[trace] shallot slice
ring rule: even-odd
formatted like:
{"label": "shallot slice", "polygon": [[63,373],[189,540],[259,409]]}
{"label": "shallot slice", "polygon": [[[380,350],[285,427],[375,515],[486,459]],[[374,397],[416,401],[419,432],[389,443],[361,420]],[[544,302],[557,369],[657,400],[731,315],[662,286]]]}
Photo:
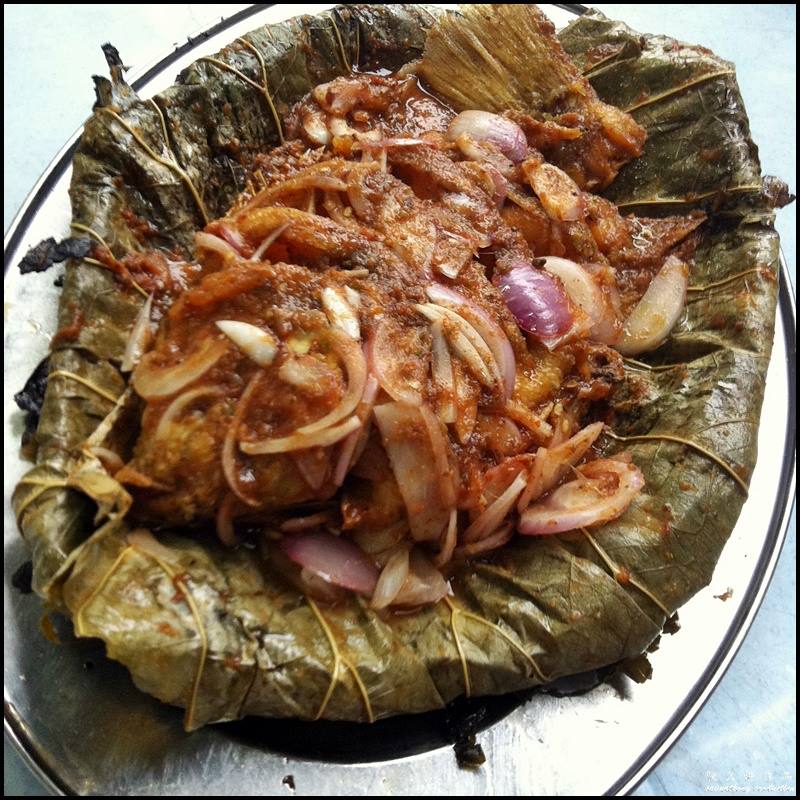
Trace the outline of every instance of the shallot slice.
{"label": "shallot slice", "polygon": [[392,399],[409,405],[418,406],[422,404],[425,375],[428,366],[414,355],[419,351],[418,332],[408,329],[402,329],[391,318],[385,317],[378,321],[374,332],[368,344],[368,358],[370,369],[377,377],[381,387]]}
{"label": "shallot slice", "polygon": [[409,572],[409,551],[407,547],[401,545],[397,550],[388,560],[382,570],[373,593],[371,603],[372,608],[379,610],[390,605],[395,599],[405,583]]}
{"label": "shallot slice", "polygon": [[505,399],[510,399],[513,394],[516,376],[516,363],[513,349],[508,338],[498,323],[494,321],[484,309],[467,297],[447,287],[434,283],[427,287],[426,292],[431,301],[437,305],[449,308],[464,317],[483,339],[491,352],[502,376]]}
{"label": "shallot slice", "polygon": [[375,589],[379,575],[378,570],[372,560],[349,539],[321,531],[295,533],[281,540],[281,547],[291,560],[328,582],[335,585],[366,596],[371,596]]}
{"label": "shallot slice", "polygon": [[446,335],[456,355],[461,359],[478,381],[488,388],[493,388],[497,382],[470,337],[465,332],[466,321],[461,320],[461,324],[457,323],[447,315],[447,309],[443,309],[433,304],[416,304],[415,309],[428,320],[433,321],[446,318],[450,324],[445,329]]}
{"label": "shallot slice", "polygon": [[651,282],[646,292],[624,323],[622,335],[615,347],[621,353],[626,356],[633,356],[656,348],[667,338],[683,312],[688,284],[688,268],[685,262],[673,255],[669,257]]}
{"label": "shallot slice", "polygon": [[487,507],[463,533],[464,542],[469,543],[477,541],[491,534],[498,529],[506,516],[512,508],[525,487],[527,480],[527,473],[523,470],[515,478],[508,487],[492,504]]}
{"label": "shallot slice", "polygon": [[571,328],[575,319],[572,307],[562,286],[553,276],[524,262],[519,262],[500,278],[500,288],[504,301],[522,329],[530,333],[549,347]]}
{"label": "shallot slice", "polygon": [[146,400],[173,395],[208,372],[228,350],[227,342],[219,339],[206,338],[198,349],[186,357],[178,364],[168,367],[157,367],[151,363],[158,355],[152,351],[144,356],[132,374],[131,381],[136,392]]}
{"label": "shallot slice", "polygon": [[195,249],[198,250],[202,248],[219,254],[225,259],[231,258],[238,259],[241,257],[239,252],[224,239],[213,234],[201,231],[195,233]]}
{"label": "shallot slice", "polygon": [[407,512],[412,537],[418,541],[438,539],[448,520],[450,508],[441,496],[440,481],[430,479],[430,466],[443,461],[434,454],[435,446],[419,408],[399,403],[387,403],[374,407],[374,416]]}
{"label": "shallot slice", "polygon": [[447,130],[447,136],[450,141],[456,141],[464,134],[478,142],[490,142],[501,152],[515,163],[522,161],[527,153],[527,142],[524,132],[517,124],[506,118],[493,113],[480,110],[466,110],[458,114],[450,123]]}
{"label": "shallot slice", "polygon": [[584,219],[586,212],[585,200],[580,189],[569,175],[554,165],[546,162],[525,170],[531,187],[539,199],[546,213],[551,219],[561,222],[570,222]]}
{"label": "shallot slice", "polygon": [[573,261],[558,257],[545,257],[543,267],[546,271],[560,279],[572,303],[586,315],[580,330],[574,332],[580,336],[586,334],[591,338],[609,345],[614,345],[619,338],[621,323],[609,301],[588,271]]}
{"label": "shallot slice", "polygon": [[321,300],[323,308],[332,326],[343,331],[353,339],[359,341],[361,336],[359,319],[347,297],[344,289],[337,287],[324,287],[321,293]]}
{"label": "shallot slice", "polygon": [[136,365],[147,348],[152,338],[151,317],[153,294],[150,294],[136,318],[127,342],[120,368],[121,372],[130,372]]}
{"label": "shallot slice", "polygon": [[520,533],[528,535],[544,535],[570,531],[582,527],[600,524],[619,517],[628,507],[644,485],[644,478],[640,470],[633,464],[611,459],[603,459],[590,462],[578,469],[580,477],[561,486],[541,502],[531,506],[522,513],[517,526]]}
{"label": "shallot slice", "polygon": [[303,435],[316,433],[338,422],[352,413],[360,402],[367,378],[367,369],[366,360],[362,349],[358,342],[342,331],[331,328],[330,333],[334,350],[341,359],[347,373],[348,382],[346,391],[339,404],[327,414],[313,422],[298,428],[297,433]]}
{"label": "shallot slice", "polygon": [[367,380],[361,402],[357,410],[358,418],[364,423],[365,427],[353,431],[342,443],[340,453],[334,471],[333,482],[336,487],[341,486],[349,470],[355,461],[356,450],[361,440],[367,436],[368,432],[367,422],[370,417],[380,387],[374,375],[370,375]]}
{"label": "shallot slice", "polygon": [[409,559],[409,573],[400,591],[394,599],[393,605],[414,606],[436,603],[449,593],[449,587],[443,576],[423,554],[416,546],[411,552]]}
{"label": "shallot slice", "polygon": [[279,341],[272,332],[245,322],[234,320],[220,320],[215,323],[217,327],[253,361],[261,367],[270,366],[278,351]]}
{"label": "shallot slice", "polygon": [[439,417],[445,424],[451,424],[456,420],[455,397],[455,390],[452,360],[444,337],[441,320],[437,320],[431,325],[432,345],[432,375],[437,392],[437,409]]}
{"label": "shallot slice", "polygon": [[201,386],[187,391],[176,397],[162,414],[153,435],[154,440],[164,437],[167,433],[172,422],[193,402],[200,397],[213,396],[220,396],[223,392],[221,388],[217,386]]}
{"label": "shallot slice", "polygon": [[601,433],[604,425],[601,421],[584,428],[571,438],[555,447],[545,448],[539,447],[524,491],[519,499],[518,509],[521,513],[530,503],[549,491],[559,483],[572,466],[578,463]]}
{"label": "shallot slice", "polygon": [[298,431],[288,436],[256,441],[241,441],[239,446],[242,451],[249,455],[260,455],[281,453],[307,449],[313,447],[327,447],[339,441],[355,430],[359,429],[362,424],[358,418],[354,416],[339,424],[312,432],[302,432]]}

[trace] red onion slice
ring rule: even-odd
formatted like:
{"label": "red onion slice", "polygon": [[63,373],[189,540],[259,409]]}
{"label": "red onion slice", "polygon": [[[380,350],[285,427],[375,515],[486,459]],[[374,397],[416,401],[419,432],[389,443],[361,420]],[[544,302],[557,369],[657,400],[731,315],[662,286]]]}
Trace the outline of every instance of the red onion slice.
{"label": "red onion slice", "polygon": [[574,332],[578,335],[588,334],[591,339],[612,345],[619,339],[621,323],[608,299],[588,271],[573,261],[558,257],[546,257],[543,267],[546,271],[560,279],[572,304],[586,315],[582,321],[581,330]]}
{"label": "red onion slice", "polygon": [[367,366],[363,351],[359,343],[343,332],[332,328],[330,334],[335,352],[341,359],[347,373],[348,382],[347,389],[339,404],[326,415],[312,423],[303,426],[296,430],[298,434],[312,434],[320,431],[338,422],[353,412],[359,403],[362,397],[367,378]]}
{"label": "red onion slice", "polygon": [[412,330],[405,330],[389,319],[385,317],[378,321],[375,331],[368,344],[368,359],[371,370],[377,377],[381,387],[392,399],[409,405],[418,406],[422,404],[427,366],[415,355],[420,351],[416,345],[418,334]]}
{"label": "red onion slice", "polygon": [[249,455],[261,455],[281,453],[308,449],[314,447],[326,447],[334,444],[361,427],[362,423],[357,417],[353,416],[343,422],[322,430],[309,433],[297,432],[288,436],[256,441],[240,441],[240,450]]}
{"label": "red onion slice", "polygon": [[431,325],[432,345],[432,375],[437,394],[437,410],[440,420],[446,424],[451,424],[456,420],[455,397],[455,391],[452,362],[442,329],[442,320],[437,320]]}
{"label": "red onion slice", "polygon": [[379,610],[388,606],[394,601],[405,583],[409,573],[409,552],[407,547],[400,547],[389,559],[382,570],[373,594],[371,602],[372,608]]}
{"label": "red onion slice", "polygon": [[538,449],[525,489],[519,499],[518,509],[521,513],[530,503],[549,491],[558,484],[574,465],[578,463],[601,433],[604,425],[601,421],[584,428],[568,440],[554,447]]}
{"label": "red onion slice", "polygon": [[514,505],[527,482],[527,473],[523,470],[514,479],[505,491],[490,505],[486,508],[464,532],[463,537],[464,542],[469,543],[477,541],[491,534],[498,529],[505,518]]}
{"label": "red onion slice", "polygon": [[430,467],[437,461],[429,432],[419,408],[399,403],[388,403],[375,407],[373,413],[401,495],[405,504],[412,536],[417,541],[438,539],[448,520],[450,509],[442,498],[438,480],[431,480]]}
{"label": "red onion slice", "polygon": [[208,396],[220,396],[224,393],[220,386],[201,386],[183,393],[175,398],[165,410],[162,414],[153,435],[154,440],[164,437],[173,421],[180,416],[187,407],[198,398]]}
{"label": "red onion slice", "polygon": [[582,527],[600,524],[619,517],[627,508],[644,486],[644,478],[640,470],[633,464],[610,459],[592,461],[578,469],[581,477],[558,488],[545,500],[528,508],[520,517],[518,528],[520,533],[528,535],[544,535],[570,531]]}
{"label": "red onion slice", "polygon": [[564,289],[557,280],[546,272],[533,268],[530,264],[518,263],[500,278],[500,288],[504,301],[522,329],[526,331],[547,345],[548,341],[565,334],[573,324],[575,317]]}
{"label": "red onion slice", "polygon": [[516,377],[516,363],[513,349],[508,338],[498,323],[493,320],[477,303],[455,291],[440,284],[433,283],[425,290],[433,303],[456,311],[464,317],[480,335],[492,353],[502,377],[506,401],[510,399],[513,393]]}
{"label": "red onion slice", "polygon": [[238,251],[226,241],[220,237],[210,233],[201,231],[195,233],[195,251],[203,249],[218,253],[225,259],[232,258],[237,260],[241,257]]}
{"label": "red onion slice", "polygon": [[526,171],[531,187],[540,200],[545,211],[551,219],[561,222],[575,221],[584,219],[586,213],[585,202],[581,191],[577,184],[563,171],[550,163],[543,163]]}
{"label": "red onion slice", "polygon": [[379,384],[374,375],[370,375],[367,380],[361,402],[357,411],[358,418],[364,423],[364,428],[354,431],[342,442],[341,449],[334,472],[333,482],[336,487],[341,486],[349,470],[356,461],[356,450],[361,440],[367,436],[369,427],[367,423],[372,411],[379,389]]}
{"label": "red onion slice", "polygon": [[478,110],[467,110],[458,114],[450,123],[447,130],[447,138],[451,141],[456,141],[463,133],[478,142],[489,142],[496,146],[498,150],[515,163],[522,161],[527,153],[527,142],[524,132],[517,124],[506,118],[489,112]]}
{"label": "red onion slice", "polygon": [[247,243],[240,231],[228,223],[221,221],[218,226],[219,231],[222,237],[242,256],[247,256],[252,250],[251,246]]}
{"label": "red onion slice", "polygon": [[379,576],[378,570],[370,558],[349,539],[335,536],[326,532],[317,531],[297,533],[286,537],[281,541],[281,547],[291,560],[323,579],[335,585],[369,597],[374,592]]}
{"label": "red onion slice", "polygon": [[130,372],[136,365],[147,348],[152,338],[151,317],[153,294],[150,294],[136,318],[127,342],[120,368],[121,372]]}
{"label": "red onion slice", "polygon": [[359,317],[350,303],[342,287],[324,287],[321,293],[321,303],[331,325],[341,330],[353,339],[359,341],[361,337]]}
{"label": "red onion slice", "polygon": [[173,395],[202,376],[215,365],[228,349],[227,341],[206,338],[198,349],[184,358],[180,363],[169,367],[157,367],[150,362],[158,355],[152,352],[143,356],[139,364],[132,374],[131,381],[137,393],[146,400]]}
{"label": "red onion slice", "polygon": [[272,332],[248,323],[236,320],[218,320],[215,324],[219,330],[223,333],[241,350],[253,361],[261,367],[269,366],[275,358],[278,351],[279,341]]}
{"label": "red onion slice", "polygon": [[[483,341],[470,325],[455,313],[434,304],[416,304],[415,309],[423,316],[431,322],[444,319],[449,323],[443,327],[443,331],[455,353],[480,383],[490,389],[499,382],[498,369],[495,363],[493,371],[488,364],[486,354],[493,364],[493,357]],[[483,349],[484,355],[480,354]]]}
{"label": "red onion slice", "polygon": [[688,284],[688,266],[676,256],[670,256],[656,275],[642,298],[625,321],[621,338],[615,346],[624,356],[634,356],[657,347],[667,338],[683,312]]}
{"label": "red onion slice", "polygon": [[409,573],[400,591],[394,599],[393,605],[415,606],[436,603],[448,594],[449,586],[442,575],[420,551],[417,547],[410,552],[409,563]]}

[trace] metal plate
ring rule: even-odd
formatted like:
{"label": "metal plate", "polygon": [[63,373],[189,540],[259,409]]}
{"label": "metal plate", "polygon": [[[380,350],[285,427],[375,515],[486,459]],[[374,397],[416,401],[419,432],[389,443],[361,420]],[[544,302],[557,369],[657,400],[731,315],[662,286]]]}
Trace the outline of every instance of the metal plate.
{"label": "metal plate", "polygon": [[[199,795],[312,794],[441,794],[444,786],[447,794],[597,794],[629,791],[681,733],[721,678],[755,615],[778,556],[793,490],[795,382],[793,305],[784,266],[775,341],[759,435],[760,450],[774,455],[758,461],[748,502],[717,567],[714,584],[733,588],[733,598],[723,604],[706,589],[680,610],[682,630],[651,656],[656,678],[640,686],[625,679],[601,686],[579,698],[538,695],[513,696],[474,705],[487,711],[480,740],[489,760],[478,772],[459,771],[448,743],[448,714],[440,713],[384,721],[373,726],[257,720],[213,726],[189,735],[181,729],[182,713],[137,692],[124,668],[105,659],[97,642],[74,640],[67,625],[58,627],[64,643],[57,648],[40,634],[41,602],[10,589],[10,574],[29,556],[18,535],[7,498],[25,467],[16,454],[22,419],[11,398],[47,348],[54,326],[57,294],[49,274],[20,277],[14,268],[6,274],[5,455],[5,729],[52,792],[120,795],[163,794]],[[15,265],[27,248],[46,236],[66,233],[69,220],[68,185],[73,138],[59,154],[27,200],[5,239],[5,266]],[[236,15],[143,72],[133,85],[146,97],[167,87],[176,71],[258,25],[329,6],[253,7]],[[593,753],[591,770],[574,771],[574,753]],[[558,25],[567,21],[569,13],[553,6],[544,7]],[[782,458],[774,458],[780,441]]]}

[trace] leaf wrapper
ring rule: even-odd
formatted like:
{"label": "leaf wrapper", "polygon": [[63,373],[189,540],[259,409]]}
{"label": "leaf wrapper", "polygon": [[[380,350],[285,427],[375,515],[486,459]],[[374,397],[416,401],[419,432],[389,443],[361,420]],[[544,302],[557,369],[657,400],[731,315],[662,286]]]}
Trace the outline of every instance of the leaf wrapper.
{"label": "leaf wrapper", "polygon": [[[51,373],[65,372],[85,378],[51,377],[37,434],[38,462],[13,495],[21,528],[33,551],[35,590],[72,616],[78,635],[103,638],[110,656],[126,664],[139,688],[186,710],[186,728],[251,714],[360,721],[439,708],[457,696],[505,693],[637,655],[658,635],[667,616],[710,581],[718,556],[738,517],[745,493],[723,468],[694,448],[668,440],[638,441],[625,445],[647,478],[646,490],[623,517],[595,531],[534,539],[518,537],[491,561],[467,563],[453,578],[454,598],[411,615],[381,616],[356,599],[335,608],[320,608],[284,584],[252,550],[231,551],[204,541],[168,536],[154,552],[131,535],[125,515],[130,499],[81,446],[90,437],[118,436],[110,422],[95,432],[107,415],[132,413],[118,367],[128,332],[143,299],[109,272],[81,261],[69,265],[59,310],[64,325],[79,307],[88,321],[74,340],[52,354]],[[566,49],[581,64],[595,64],[588,74],[602,100],[625,108],[641,103],[634,115],[650,132],[644,156],[625,167],[607,195],[627,209],[645,206],[649,215],[700,204],[712,213],[696,255],[690,284],[703,285],[751,272],[692,296],[679,328],[650,358],[654,364],[675,366],[657,371],[631,368],[611,404],[618,435],[677,435],[708,448],[747,481],[755,464],[757,429],[773,332],[777,290],[778,240],[732,67],[707,51],[640,34],[594,13],[575,21],[560,35]],[[139,245],[122,212],[129,209],[162,232],[157,245],[189,254],[193,232],[204,223],[193,185],[208,216],[220,215],[241,187],[252,156],[278,142],[277,128],[260,85],[262,68],[253,50],[237,41],[214,57],[242,74],[205,59],[192,65],[153,103],[110,89],[100,95],[117,98],[113,116],[101,106],[88,121],[74,161],[71,195],[74,221],[90,227],[120,256]],[[343,73],[353,64],[394,68],[420,55],[432,16],[423,8],[407,6],[350,6],[316,17],[303,17],[254,31],[245,37],[264,59],[269,95],[280,114],[315,85]],[[124,121],[162,160],[155,160],[119,120]],[[92,388],[121,399],[115,404]],[[597,52],[613,54],[598,64]]]}

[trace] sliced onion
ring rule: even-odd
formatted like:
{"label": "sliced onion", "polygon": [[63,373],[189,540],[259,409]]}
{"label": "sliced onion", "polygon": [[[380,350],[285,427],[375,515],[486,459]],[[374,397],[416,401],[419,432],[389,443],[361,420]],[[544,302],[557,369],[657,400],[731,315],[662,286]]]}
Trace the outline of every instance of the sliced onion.
{"label": "sliced onion", "polygon": [[168,367],[157,367],[149,363],[158,355],[152,352],[144,356],[132,374],[131,382],[138,394],[146,400],[173,395],[202,376],[215,365],[229,348],[225,340],[205,338],[199,349],[187,356],[178,364]]}
{"label": "sliced onion", "polygon": [[465,307],[461,307],[457,312],[446,306],[439,306],[433,303],[434,307],[440,308],[445,317],[456,326],[464,335],[475,350],[491,375],[493,382],[504,393],[504,377],[491,349],[481,335],[465,316]]}
{"label": "sliced onion", "polygon": [[227,430],[223,444],[221,460],[223,474],[230,489],[238,498],[251,507],[258,507],[259,502],[249,497],[242,492],[238,484],[238,477],[236,459],[236,443],[240,426],[251,399],[265,373],[259,369],[250,379],[237,403],[232,420]]}
{"label": "sliced onion", "polygon": [[409,573],[400,591],[394,599],[393,605],[415,606],[436,603],[448,594],[449,587],[443,576],[417,548],[413,548],[410,554],[409,561]]}
{"label": "sliced onion", "polygon": [[395,402],[377,406],[373,413],[401,495],[405,504],[412,536],[417,541],[438,539],[448,520],[450,509],[441,496],[439,481],[430,480],[430,468],[436,461],[430,435],[419,408]]}
{"label": "sliced onion", "polygon": [[453,556],[456,547],[458,531],[457,529],[458,513],[457,509],[453,508],[450,514],[448,525],[441,538],[439,553],[433,559],[434,566],[441,568],[449,562]]}
{"label": "sliced onion", "polygon": [[321,293],[321,300],[323,308],[332,326],[341,330],[353,339],[359,341],[361,336],[359,319],[345,294],[344,289],[337,287],[324,287]]}
{"label": "sliced onion", "polygon": [[511,400],[507,402],[504,412],[510,419],[518,423],[534,434],[539,443],[547,442],[553,435],[553,429],[551,425],[535,414],[519,402]]}
{"label": "sliced onion", "polygon": [[519,532],[528,535],[543,535],[564,532],[587,526],[600,524],[616,518],[621,515],[644,486],[644,478],[640,470],[633,464],[610,459],[603,459],[590,462],[579,469],[580,478],[562,485],[543,501],[528,508],[521,514],[518,526]]}
{"label": "sliced onion", "polygon": [[587,333],[590,338],[612,346],[619,338],[621,323],[607,298],[588,271],[573,261],[557,257],[546,257],[544,261],[543,269],[560,279],[573,305],[586,315],[584,330],[577,332],[579,336]]}
{"label": "sliced onion", "polygon": [[224,239],[213,234],[201,231],[195,233],[195,249],[198,250],[202,248],[220,254],[224,259],[233,258],[238,260],[240,256],[239,252]]}
{"label": "sliced onion", "polygon": [[239,254],[243,256],[251,250],[250,246],[246,241],[240,231],[228,223],[221,221],[218,226],[220,232],[222,236]]}
{"label": "sliced onion", "polygon": [[405,583],[409,572],[409,552],[407,547],[400,547],[389,559],[384,566],[376,585],[371,602],[372,608],[379,610],[390,605],[395,599]]}
{"label": "sliced onion", "polygon": [[513,537],[513,525],[508,523],[490,535],[477,541],[466,544],[455,549],[453,555],[457,558],[473,557],[480,554],[488,552],[504,545]]}
{"label": "sliced onion", "polygon": [[405,352],[409,349],[416,353],[417,347],[405,348],[400,338],[415,335],[413,331],[400,329],[394,322],[385,317],[378,322],[368,347],[368,354],[371,370],[377,377],[381,387],[392,399],[409,405],[418,406],[422,404],[426,365],[421,363],[419,358],[408,358]]}
{"label": "sliced onion", "polygon": [[348,335],[335,329],[331,329],[330,334],[335,352],[341,359],[344,365],[348,380],[347,389],[339,404],[324,416],[312,423],[303,426],[296,430],[298,434],[312,434],[320,431],[338,422],[353,412],[359,403],[363,394],[367,377],[367,369],[366,360],[361,346]]}
{"label": "sliced onion", "polygon": [[153,293],[146,300],[135,321],[128,339],[120,367],[121,372],[130,372],[136,365],[152,339],[151,314],[153,299]]}
{"label": "sliced onion", "polygon": [[326,125],[324,116],[320,112],[314,113],[304,109],[301,112],[301,123],[304,130],[309,139],[313,144],[324,147],[331,143],[331,135]]}
{"label": "sliced onion", "polygon": [[327,447],[339,441],[355,430],[359,429],[363,425],[357,417],[353,416],[343,422],[319,431],[302,433],[298,431],[288,436],[256,441],[240,441],[240,450],[249,455],[261,455],[281,453],[308,449],[314,447]]}
{"label": "sliced onion", "polygon": [[431,321],[446,319],[450,324],[443,328],[446,336],[455,353],[479,382],[488,388],[494,388],[497,382],[496,377],[492,373],[473,342],[477,335],[473,329],[472,334],[466,334],[467,323],[455,314],[453,316],[459,319],[459,323],[447,314],[448,309],[444,309],[433,304],[418,304],[414,306],[418,312]]}
{"label": "sliced onion", "polygon": [[335,536],[326,532],[316,531],[298,533],[285,537],[281,542],[281,547],[291,560],[330,583],[357,593],[369,596],[374,592],[378,579],[379,573],[372,560],[349,539]]}
{"label": "sliced onion", "polygon": [[451,141],[456,141],[462,134],[466,134],[471,138],[479,142],[488,141],[495,145],[503,154],[516,163],[523,160],[527,152],[527,142],[524,132],[517,124],[506,118],[489,112],[478,110],[469,110],[459,113],[450,123],[447,130],[447,138]]}
{"label": "sliced onion", "polygon": [[453,376],[453,368],[449,350],[443,333],[441,320],[437,320],[431,325],[432,343],[432,377],[437,390],[437,410],[439,417],[443,423],[448,424],[454,423],[456,418],[455,397],[455,388]]}
{"label": "sliced onion", "polygon": [[449,507],[455,506],[456,500],[456,485],[455,474],[451,462],[453,456],[450,450],[448,438],[442,424],[426,403],[418,408],[427,430],[433,450],[435,474],[439,485],[440,495],[443,503]]}
{"label": "sliced onion", "polygon": [[434,284],[427,287],[426,291],[430,300],[436,304],[456,311],[467,320],[483,339],[493,355],[502,377],[506,401],[512,396],[516,377],[516,363],[513,349],[508,338],[500,326],[478,304],[461,294],[440,284]]}
{"label": "sliced onion", "polygon": [[233,509],[237,501],[237,496],[229,492],[220,505],[216,517],[216,530],[219,540],[228,547],[234,547],[238,542],[238,538],[235,532],[233,521]]}
{"label": "sliced onion", "polygon": [[644,295],[625,321],[621,338],[615,346],[624,356],[634,356],[657,347],[667,338],[683,312],[688,284],[688,266],[676,256],[670,256],[653,279]]}
{"label": "sliced onion", "polygon": [[478,541],[492,533],[499,527],[516,502],[520,494],[525,487],[527,480],[527,472],[521,471],[502,494],[478,516],[475,520],[463,533],[463,540],[467,543]]}
{"label": "sliced onion", "polygon": [[272,332],[245,322],[234,320],[220,320],[215,323],[218,329],[230,339],[253,361],[261,367],[270,366],[278,352],[279,341]]}
{"label": "sliced onion", "polygon": [[532,502],[556,486],[570,470],[570,468],[578,463],[599,436],[604,426],[602,422],[597,422],[584,428],[568,440],[556,446],[538,449],[525,489],[519,500],[518,509],[521,513]]}
{"label": "sliced onion", "polygon": [[526,171],[531,187],[539,199],[545,211],[550,218],[560,222],[567,222],[585,219],[586,210],[585,203],[581,190],[569,175],[554,165],[545,162]]}
{"label": "sliced onion", "polygon": [[500,278],[500,288],[504,301],[522,329],[528,332],[547,345],[549,341],[566,333],[573,324],[575,316],[562,286],[549,274],[523,262],[516,265]]}
{"label": "sliced onion", "polygon": [[430,146],[431,143],[419,138],[405,137],[375,138],[371,137],[367,137],[362,134],[355,134],[364,150],[379,150],[426,145]]}
{"label": "sliced onion", "polygon": [[221,387],[215,386],[209,386],[207,387],[199,387],[190,390],[176,397],[165,410],[160,417],[158,424],[153,434],[153,439],[158,440],[166,435],[170,426],[176,418],[178,418],[188,406],[200,397],[213,396],[219,396],[223,393]]}
{"label": "sliced onion", "polygon": [[280,528],[283,532],[292,533],[302,531],[321,526],[332,521],[331,511],[322,511],[317,513],[310,515],[288,519],[281,523]]}
{"label": "sliced onion", "polygon": [[456,403],[456,421],[454,426],[459,442],[464,445],[471,436],[477,422],[478,404],[479,393],[469,380],[459,362],[455,362],[453,366]]}
{"label": "sliced onion", "polygon": [[378,382],[374,375],[369,375],[357,413],[358,417],[364,424],[363,429],[355,430],[342,442],[341,449],[334,472],[333,482],[336,487],[341,486],[349,470],[356,461],[356,450],[359,444],[366,439],[367,431],[367,421],[371,415],[374,404],[380,387]]}
{"label": "sliced onion", "polygon": [[256,262],[261,260],[262,257],[273,243],[291,226],[292,222],[285,222],[276,228],[262,241],[254,252],[250,259],[250,261]]}
{"label": "sliced onion", "polygon": [[316,447],[308,450],[301,450],[292,452],[292,459],[306,484],[315,492],[319,492],[324,485],[330,473],[330,451]]}

